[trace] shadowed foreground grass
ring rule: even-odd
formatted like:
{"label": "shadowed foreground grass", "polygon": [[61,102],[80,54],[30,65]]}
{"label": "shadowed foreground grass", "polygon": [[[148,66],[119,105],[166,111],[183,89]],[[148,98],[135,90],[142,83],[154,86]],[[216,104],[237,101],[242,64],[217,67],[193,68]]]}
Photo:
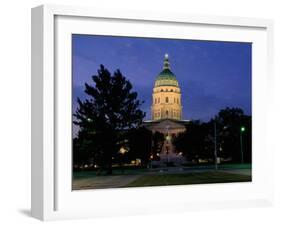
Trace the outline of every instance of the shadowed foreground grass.
{"label": "shadowed foreground grass", "polygon": [[199,173],[176,174],[156,175],[145,175],[125,186],[128,187],[153,186],[170,185],[198,184],[213,183],[217,183],[240,182],[247,182],[251,181],[251,176],[247,175],[234,174],[230,173],[220,172],[203,172]]}

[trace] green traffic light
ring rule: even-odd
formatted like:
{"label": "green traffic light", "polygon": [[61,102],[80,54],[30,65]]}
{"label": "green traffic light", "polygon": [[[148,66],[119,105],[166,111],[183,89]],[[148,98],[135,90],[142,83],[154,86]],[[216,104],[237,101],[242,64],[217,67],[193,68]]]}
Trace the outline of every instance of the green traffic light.
{"label": "green traffic light", "polygon": [[245,131],[245,127],[241,127],[241,132],[244,132]]}

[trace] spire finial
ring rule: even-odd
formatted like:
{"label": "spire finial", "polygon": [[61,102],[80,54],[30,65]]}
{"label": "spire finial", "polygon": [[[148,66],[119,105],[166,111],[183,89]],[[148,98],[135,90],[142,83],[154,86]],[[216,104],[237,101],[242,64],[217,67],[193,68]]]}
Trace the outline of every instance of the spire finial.
{"label": "spire finial", "polygon": [[167,57],[169,57],[167,52],[165,55],[165,56],[163,69],[170,69],[169,58]]}

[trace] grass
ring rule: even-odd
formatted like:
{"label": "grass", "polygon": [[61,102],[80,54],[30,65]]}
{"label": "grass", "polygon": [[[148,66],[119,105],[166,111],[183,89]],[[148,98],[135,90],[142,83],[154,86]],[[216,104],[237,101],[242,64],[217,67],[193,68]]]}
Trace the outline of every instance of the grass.
{"label": "grass", "polygon": [[[249,169],[251,168],[251,164],[249,163],[240,164],[234,163],[233,164],[229,163],[224,163],[222,164],[218,164],[218,169]],[[197,164],[183,164],[184,167],[189,167],[195,169],[212,169],[214,168],[214,164],[211,164],[199,163]]]}
{"label": "grass", "polygon": [[[113,175],[139,175],[144,174],[147,172],[155,171],[160,170],[157,168],[154,169],[140,168],[139,167],[135,168],[131,167],[131,168],[122,169],[117,167],[113,169]],[[96,170],[86,170],[84,171],[73,171],[73,178],[74,180],[85,179],[89,178],[98,177],[97,172]],[[220,169],[251,169],[251,164],[222,164],[217,166]],[[214,165],[204,165],[198,164],[200,165],[190,165],[182,166],[182,167],[190,169],[208,169],[212,170],[214,169]],[[102,175],[105,175],[105,172],[103,172]],[[188,174],[191,175],[191,173]],[[164,175],[159,175],[162,176]]]}
{"label": "grass", "polygon": [[155,175],[145,175],[125,186],[128,187],[135,187],[150,186],[173,185],[199,184],[212,183],[218,183],[241,182],[247,182],[251,181],[251,176],[245,175],[236,174],[221,172],[202,172],[198,173],[175,174]]}
{"label": "grass", "polygon": [[97,174],[96,171],[83,171],[75,172],[74,170],[73,174],[73,178],[74,180],[79,179],[84,179],[89,178],[96,177]]}
{"label": "grass", "polygon": [[[120,175],[135,175],[142,174],[150,170],[146,169],[147,168],[125,169],[123,170],[119,168],[120,169],[113,169],[113,174],[109,176]],[[89,178],[98,177],[97,172],[98,171],[74,171],[73,174],[73,179],[85,179]],[[101,174],[101,176],[106,176],[105,172],[104,170]]]}

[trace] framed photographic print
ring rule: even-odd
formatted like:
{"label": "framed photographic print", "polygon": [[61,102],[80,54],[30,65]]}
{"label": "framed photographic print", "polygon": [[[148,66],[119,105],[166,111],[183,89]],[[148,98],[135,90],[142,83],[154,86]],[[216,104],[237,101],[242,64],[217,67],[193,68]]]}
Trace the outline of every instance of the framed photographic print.
{"label": "framed photographic print", "polygon": [[165,13],[103,11],[95,9],[46,5],[32,9],[32,216],[44,220],[137,214],[219,208],[267,205],[272,204],[272,178],[268,176],[272,169],[272,153],[266,140],[268,110],[271,104],[272,66],[272,21],[260,19],[188,15]]}

